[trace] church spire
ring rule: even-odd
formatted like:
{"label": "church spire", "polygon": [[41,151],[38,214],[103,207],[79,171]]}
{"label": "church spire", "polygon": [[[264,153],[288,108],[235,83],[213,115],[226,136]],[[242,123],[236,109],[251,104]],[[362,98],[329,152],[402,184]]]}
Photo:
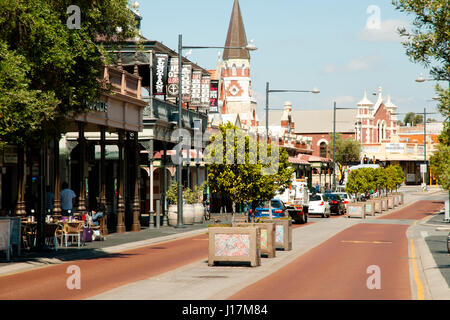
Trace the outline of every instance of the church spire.
{"label": "church spire", "polygon": [[[230,20],[227,37],[225,45],[227,47],[243,47],[247,46],[247,40],[242,17],[240,8],[238,0],[235,0],[234,3]],[[223,60],[232,59],[251,59],[248,51],[244,49],[224,49]]]}

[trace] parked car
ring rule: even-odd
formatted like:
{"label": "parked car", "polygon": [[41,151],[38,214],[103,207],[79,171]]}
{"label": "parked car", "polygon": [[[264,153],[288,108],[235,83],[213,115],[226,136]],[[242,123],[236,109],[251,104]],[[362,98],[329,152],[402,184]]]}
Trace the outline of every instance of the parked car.
{"label": "parked car", "polygon": [[347,204],[350,203],[355,202],[355,198],[349,194],[344,192],[336,192],[336,194],[340,196],[343,200],[346,210],[347,208]]}
{"label": "parked car", "polygon": [[345,204],[344,201],[338,194],[334,193],[327,193],[325,195],[330,205],[330,212],[333,213],[340,215],[345,214],[346,210]]}
{"label": "parked car", "polygon": [[[268,201],[256,200],[255,203],[256,209],[255,207],[255,212],[252,211],[253,203],[251,207],[250,205],[249,212],[249,217],[250,219],[253,214],[255,218],[262,217],[269,217],[269,203]],[[273,218],[279,218],[284,217],[286,216],[287,208],[283,202],[281,200],[277,199],[272,199],[271,201],[272,215]]]}
{"label": "parked car", "polygon": [[310,197],[309,214],[319,214],[323,216],[321,217],[328,218],[329,218],[331,213],[330,209],[330,205],[328,202],[328,200],[324,194],[318,193],[314,195],[311,195]]}

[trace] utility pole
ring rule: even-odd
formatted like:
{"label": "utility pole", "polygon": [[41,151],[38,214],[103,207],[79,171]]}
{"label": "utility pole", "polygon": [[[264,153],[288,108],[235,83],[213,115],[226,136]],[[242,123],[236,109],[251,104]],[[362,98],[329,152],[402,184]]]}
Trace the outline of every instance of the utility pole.
{"label": "utility pole", "polygon": [[335,157],[336,147],[336,106],[336,101],[334,101],[333,116],[333,191],[336,191],[335,167],[336,167]]}

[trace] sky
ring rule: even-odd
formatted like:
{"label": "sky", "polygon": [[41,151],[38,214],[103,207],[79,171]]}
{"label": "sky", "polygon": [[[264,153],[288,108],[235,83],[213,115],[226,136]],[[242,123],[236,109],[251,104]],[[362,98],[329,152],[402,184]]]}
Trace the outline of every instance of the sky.
{"label": "sky", "polygon": [[[397,105],[399,113],[416,112],[436,112],[434,81],[415,82],[419,75],[429,78],[427,68],[409,61],[396,30],[403,25],[408,29],[413,18],[395,9],[390,0],[308,0],[239,0],[248,41],[253,40],[259,50],[251,52],[251,76],[253,93],[259,103],[257,108],[260,119],[264,119],[266,81],[270,83],[270,89],[312,90],[316,86],[321,94],[303,93],[271,93],[269,105],[273,109],[282,108],[285,101],[291,101],[295,110],[332,109],[334,100],[338,107],[356,107],[366,89],[369,100],[374,102],[378,99],[374,94],[381,86],[384,99],[389,94],[393,103]],[[139,11],[142,17],[141,28],[144,37],[161,42],[173,50],[178,52],[178,35],[182,33],[184,46],[224,46],[234,0],[172,0],[168,1],[140,0]],[[187,58],[206,69],[216,69],[219,49],[196,49]],[[443,120],[440,114],[432,114],[427,117]],[[404,114],[397,116],[402,121]]]}

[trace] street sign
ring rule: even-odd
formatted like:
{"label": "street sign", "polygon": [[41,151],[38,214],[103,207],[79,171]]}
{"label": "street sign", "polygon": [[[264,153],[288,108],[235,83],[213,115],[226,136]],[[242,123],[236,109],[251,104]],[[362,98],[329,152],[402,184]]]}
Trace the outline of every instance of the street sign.
{"label": "street sign", "polygon": [[425,164],[421,164],[420,167],[420,172],[422,173],[426,173],[427,171],[427,165]]}

